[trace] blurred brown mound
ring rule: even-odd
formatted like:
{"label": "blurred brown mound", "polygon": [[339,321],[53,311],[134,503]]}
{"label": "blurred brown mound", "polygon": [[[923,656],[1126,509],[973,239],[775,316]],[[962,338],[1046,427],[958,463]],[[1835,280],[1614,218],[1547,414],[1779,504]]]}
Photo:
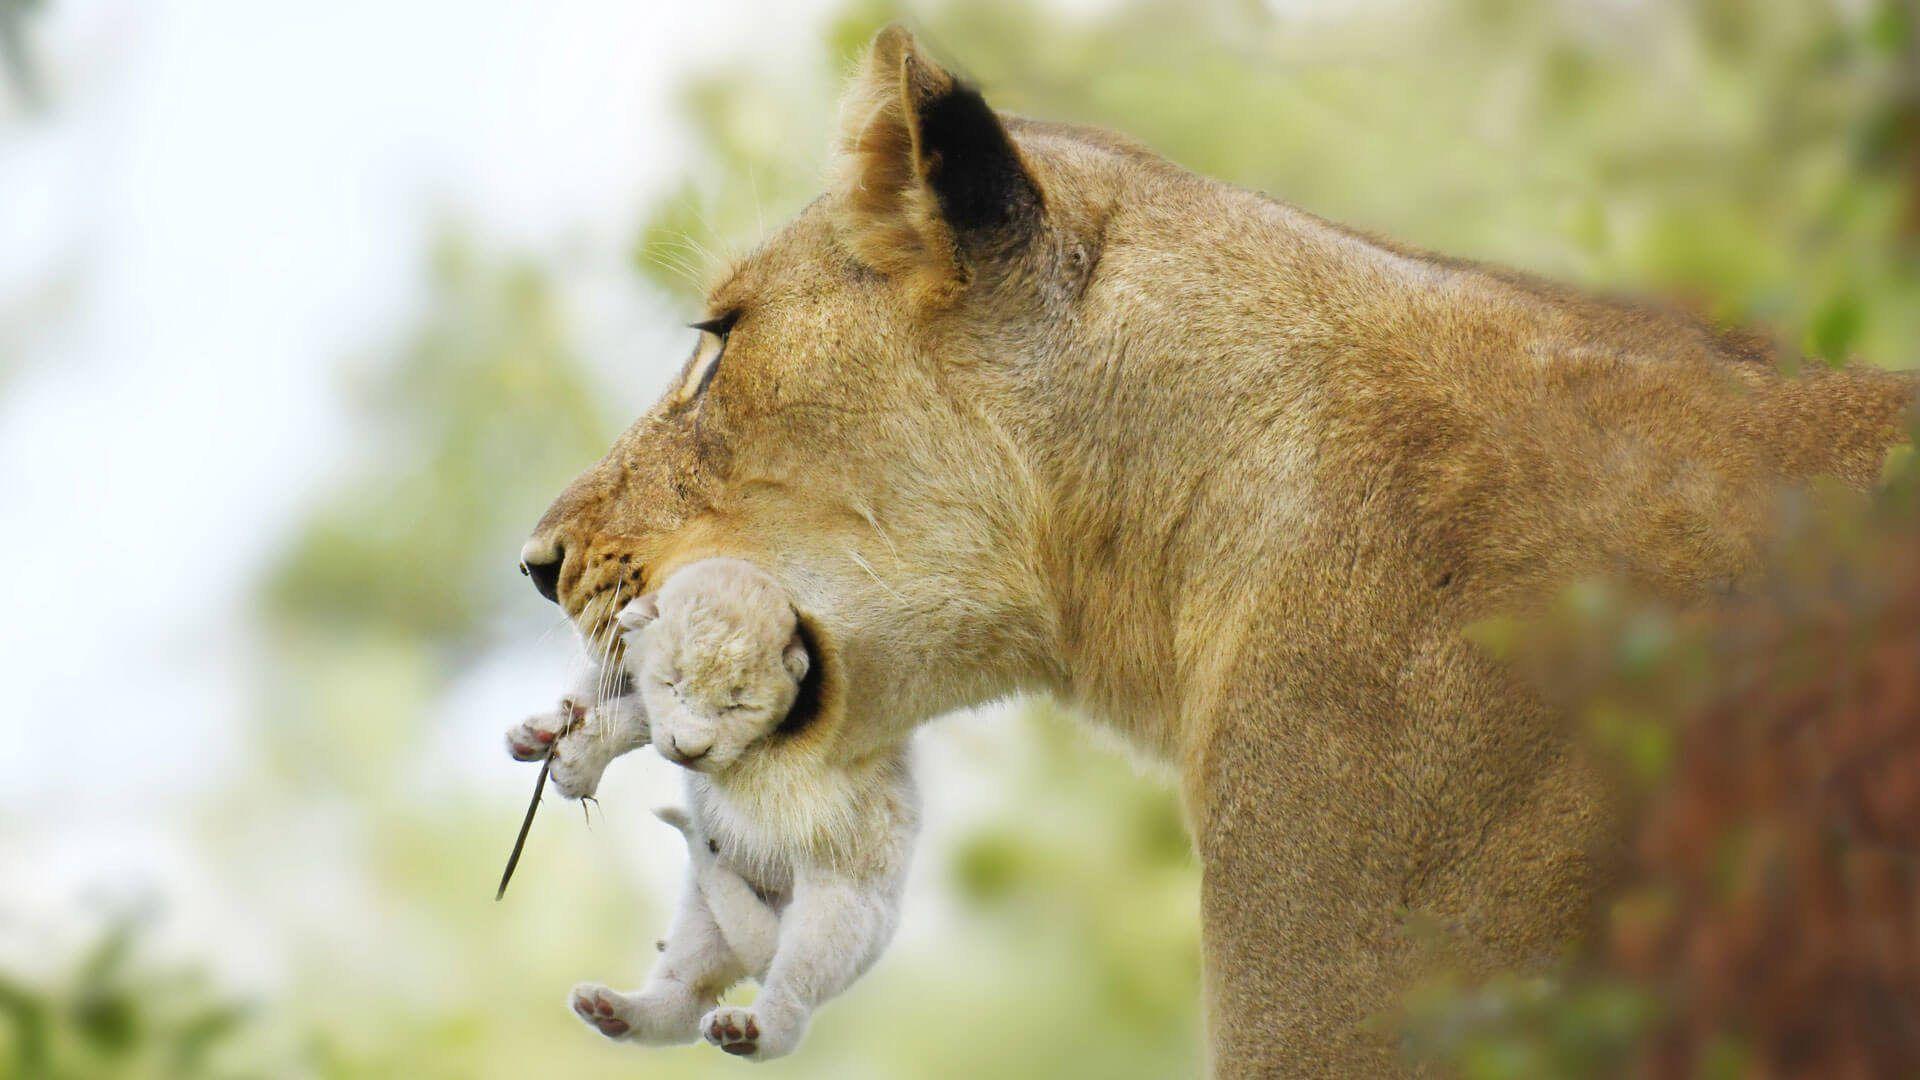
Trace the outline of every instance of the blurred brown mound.
{"label": "blurred brown mound", "polygon": [[1920,484],[1905,460],[1874,500],[1827,491],[1796,498],[1769,576],[1715,610],[1676,613],[1594,584],[1571,590],[1558,610],[1539,623],[1489,625],[1482,637],[1551,689],[1592,733],[1596,752],[1616,767],[1637,816],[1623,884],[1589,948],[1549,975],[1503,977],[1473,986],[1446,979],[1410,995],[1400,1019],[1411,1055],[1467,1076],[1770,1076],[1871,1077],[1920,1075]]}
{"label": "blurred brown mound", "polygon": [[1604,963],[1655,990],[1670,1009],[1642,1048],[1647,1071],[1658,1076],[1695,1076],[1724,1054],[1736,1053],[1755,1074],[1888,1077],[1920,1070],[1920,655],[1920,536],[1911,513],[1885,508],[1854,525],[1831,523],[1792,546],[1778,581],[1712,618],[1712,671],[1705,703],[1679,725],[1672,778],[1649,803],[1634,855],[1635,888],[1610,927]]}

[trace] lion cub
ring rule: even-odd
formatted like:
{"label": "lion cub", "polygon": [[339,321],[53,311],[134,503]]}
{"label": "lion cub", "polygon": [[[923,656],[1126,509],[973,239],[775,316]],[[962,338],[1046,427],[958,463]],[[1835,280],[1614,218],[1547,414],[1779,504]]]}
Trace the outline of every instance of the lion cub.
{"label": "lion cub", "polygon": [[[579,1016],[607,1036],[654,1044],[684,1043],[702,1037],[729,1053],[764,1060],[788,1054],[800,1043],[814,1010],[846,989],[878,960],[897,926],[905,875],[918,823],[918,796],[903,749],[850,787],[830,776],[787,771],[782,765],[780,728],[811,665],[792,603],[772,576],[741,560],[710,558],[675,573],[656,594],[636,600],[620,617],[631,633],[629,652],[657,751],[686,770],[687,809],[658,812],[687,838],[691,861],[676,915],[645,987],[627,995],[590,983],[575,987],[570,1004]],[[791,842],[791,820],[765,821],[764,806],[785,817],[805,817],[802,808],[823,798],[833,809],[811,834],[830,833],[827,843]],[[745,976],[759,980],[761,991],[752,1007],[718,1006],[718,995]]]}

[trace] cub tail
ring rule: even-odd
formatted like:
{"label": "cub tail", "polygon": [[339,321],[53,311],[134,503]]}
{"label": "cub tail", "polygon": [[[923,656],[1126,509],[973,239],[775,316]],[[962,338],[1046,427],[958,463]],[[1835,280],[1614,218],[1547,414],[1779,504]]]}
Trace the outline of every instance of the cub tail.
{"label": "cub tail", "polygon": [[653,809],[654,815],[662,821],[678,830],[684,835],[690,835],[690,819],[685,809],[677,806],[664,806]]}

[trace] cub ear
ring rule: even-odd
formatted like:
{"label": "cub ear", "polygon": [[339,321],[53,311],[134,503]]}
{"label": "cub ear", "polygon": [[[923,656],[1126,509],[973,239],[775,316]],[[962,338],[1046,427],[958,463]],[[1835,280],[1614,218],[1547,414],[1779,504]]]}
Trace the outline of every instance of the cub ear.
{"label": "cub ear", "polygon": [[803,681],[810,668],[810,657],[801,636],[797,632],[784,648],[782,655],[783,666],[796,683]]}
{"label": "cub ear", "polygon": [[911,275],[930,296],[952,296],[980,266],[1012,248],[1039,226],[1045,210],[1041,191],[997,115],[978,92],[926,57],[908,31],[896,24],[879,32],[862,70],[842,100],[838,150],[840,203],[844,236],[862,261],[886,276]]}
{"label": "cub ear", "polygon": [[638,630],[658,618],[658,593],[646,594],[631,601],[617,614],[616,619],[623,628],[628,631]]}

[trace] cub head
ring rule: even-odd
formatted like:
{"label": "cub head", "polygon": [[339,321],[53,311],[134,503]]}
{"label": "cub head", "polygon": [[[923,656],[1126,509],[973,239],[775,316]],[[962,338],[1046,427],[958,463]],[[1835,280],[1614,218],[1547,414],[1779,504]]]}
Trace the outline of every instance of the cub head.
{"label": "cub head", "polygon": [[689,334],[690,355],[672,389],[551,505],[522,554],[525,570],[595,644],[610,640],[619,604],[658,587],[685,564],[720,555],[749,559],[772,574],[797,606],[812,661],[787,754],[830,746],[841,755],[884,746],[923,718],[1055,678],[1055,609],[1045,596],[1047,531],[1065,527],[1050,514],[1046,455],[1033,449],[1034,430],[1059,418],[1045,399],[1056,353],[1100,330],[1083,317],[1083,297],[1098,260],[1108,203],[1145,156],[1110,137],[1003,119],[971,88],[928,59],[903,29],[882,31],[844,101],[835,180],[827,193],[714,282]]}
{"label": "cub head", "polygon": [[747,749],[773,733],[787,716],[811,664],[792,605],[777,582],[760,569],[738,559],[718,558],[695,562],[675,572],[658,592],[631,603],[619,616],[622,626],[642,636],[636,680],[648,713],[653,745],[668,760],[699,772],[720,773],[732,766]]}

